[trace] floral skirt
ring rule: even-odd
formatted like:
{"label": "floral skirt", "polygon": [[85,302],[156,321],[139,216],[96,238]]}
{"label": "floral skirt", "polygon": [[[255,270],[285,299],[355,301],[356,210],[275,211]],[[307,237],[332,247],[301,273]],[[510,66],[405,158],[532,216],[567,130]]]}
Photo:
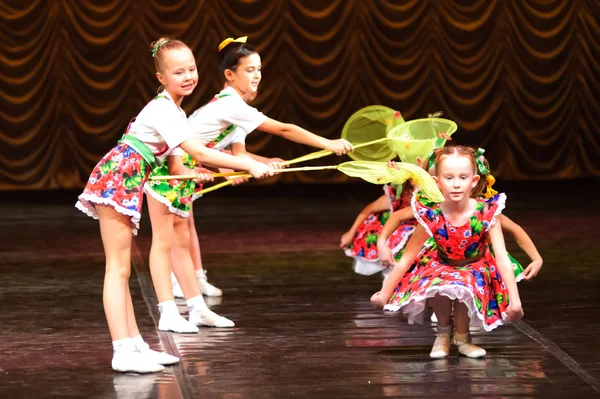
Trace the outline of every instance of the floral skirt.
{"label": "floral skirt", "polygon": [[[390,215],[390,211],[385,211],[372,214],[358,228],[352,243],[345,251],[346,255],[354,258],[354,271],[359,274],[366,275],[371,275],[388,269],[379,262],[377,247],[377,241],[382,230]],[[411,220],[402,223],[389,238],[387,242],[388,246],[397,260],[399,259],[410,237],[415,229],[416,221]]]}
{"label": "floral skirt", "polygon": [[[182,217],[188,217],[193,199],[192,196],[197,190],[203,187],[192,180],[178,180],[172,179],[170,180],[148,180],[144,186],[144,191],[149,195],[166,206],[170,212]],[[150,176],[169,176],[169,171],[166,162],[156,168],[151,172]],[[194,168],[199,164],[190,156],[186,153],[183,158],[184,165],[190,169]]]}
{"label": "floral skirt", "polygon": [[411,268],[400,281],[388,303],[383,309],[393,311],[402,310],[408,317],[408,321],[412,324],[426,307],[426,299],[439,295],[448,297],[453,300],[458,300],[467,306],[472,326],[479,326],[489,332],[503,323],[509,303],[508,292],[505,284],[502,280],[496,266],[495,260],[489,251],[480,260],[464,266],[454,266],[444,263],[439,257],[436,249],[422,251]]}
{"label": "floral skirt", "polygon": [[150,172],[150,167],[140,154],[126,144],[119,144],[103,157],[93,170],[84,189],[75,206],[89,216],[98,219],[95,204],[110,206],[120,213],[130,218],[133,235],[137,235],[143,202],[143,192],[142,188]]}

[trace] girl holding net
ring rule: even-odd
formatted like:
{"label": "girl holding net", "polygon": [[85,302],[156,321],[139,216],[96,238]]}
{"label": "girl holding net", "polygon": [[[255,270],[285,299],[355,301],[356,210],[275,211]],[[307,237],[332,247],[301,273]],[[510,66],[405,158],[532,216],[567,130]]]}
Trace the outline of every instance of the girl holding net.
{"label": "girl holding net", "polygon": [[[194,248],[190,241],[198,236],[191,231],[192,225],[186,221],[192,208],[192,196],[195,190],[195,183],[191,181],[165,180],[151,180],[144,188],[150,199],[153,228],[153,241],[151,253],[159,254],[167,277],[155,282],[161,316],[158,329],[177,332],[198,332],[197,326],[234,327],[233,322],[212,312],[205,304],[200,291],[192,255],[199,255],[199,248]],[[353,146],[345,139],[330,140],[314,134],[296,125],[284,123],[271,119],[247,103],[257,92],[262,75],[261,58],[254,48],[246,43],[246,37],[236,39],[228,38],[219,45],[219,68],[226,82],[225,88],[207,104],[193,113],[188,119],[188,129],[209,148],[221,150],[230,147],[234,158],[255,161],[246,151],[245,140],[247,135],[257,129],[295,142],[325,149],[340,155],[353,150]],[[152,171],[153,177],[159,177],[171,174],[185,174],[198,164],[182,150],[171,154],[168,160],[168,168],[163,166]],[[188,322],[180,316],[174,301],[173,284],[169,273],[171,266],[186,299],[189,313]],[[275,169],[280,169],[282,165],[276,162],[269,165]],[[171,257],[178,259],[171,264]]]}

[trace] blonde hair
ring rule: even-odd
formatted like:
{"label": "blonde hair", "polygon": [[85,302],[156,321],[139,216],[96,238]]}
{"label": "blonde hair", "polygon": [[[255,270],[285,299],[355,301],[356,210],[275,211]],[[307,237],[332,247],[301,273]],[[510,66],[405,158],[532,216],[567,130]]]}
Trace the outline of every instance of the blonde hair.
{"label": "blonde hair", "polygon": [[[169,50],[183,48],[189,48],[186,44],[181,41],[177,39],[173,39],[166,37],[162,37],[157,40],[151,43],[150,50],[154,59],[154,63],[155,67],[157,73],[161,73],[164,69],[164,61],[165,55]],[[164,86],[160,85],[158,91],[159,92],[164,91]]]}

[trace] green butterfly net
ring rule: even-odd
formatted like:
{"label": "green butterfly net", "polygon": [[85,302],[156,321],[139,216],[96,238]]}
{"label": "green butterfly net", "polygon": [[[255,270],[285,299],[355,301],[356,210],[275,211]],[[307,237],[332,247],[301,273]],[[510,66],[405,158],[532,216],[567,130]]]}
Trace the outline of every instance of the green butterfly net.
{"label": "green butterfly net", "polygon": [[[356,145],[388,137],[388,132],[406,122],[399,112],[387,107],[379,105],[372,105],[361,109],[355,112],[347,121],[343,128],[341,137]],[[350,158],[357,161],[378,161],[383,162],[396,158],[394,150],[389,146],[388,141],[379,143],[358,148],[353,152],[347,153]]]}
{"label": "green butterfly net", "polygon": [[440,148],[444,146],[446,142],[457,129],[456,123],[448,119],[433,117],[413,120],[398,125],[388,131],[388,147],[398,155],[403,162],[418,164],[435,148]]}
{"label": "green butterfly net", "polygon": [[400,162],[395,164],[396,167],[388,167],[386,163],[373,161],[350,161],[338,165],[337,169],[348,176],[357,177],[374,184],[386,184],[401,185],[410,178],[413,184],[419,188],[425,195],[429,199],[434,202],[442,202],[444,198],[436,183],[430,174],[420,167],[410,163]]}

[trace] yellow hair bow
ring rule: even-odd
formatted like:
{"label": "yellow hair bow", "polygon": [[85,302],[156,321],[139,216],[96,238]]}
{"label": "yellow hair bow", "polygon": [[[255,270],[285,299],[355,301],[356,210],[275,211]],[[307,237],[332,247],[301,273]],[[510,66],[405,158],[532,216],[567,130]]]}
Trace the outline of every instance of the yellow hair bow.
{"label": "yellow hair bow", "polygon": [[490,198],[494,196],[494,195],[498,193],[496,190],[492,189],[493,184],[495,184],[496,180],[491,174],[487,174],[486,176],[487,184],[487,188],[485,194],[484,193],[485,198]]}
{"label": "yellow hair bow", "polygon": [[220,43],[218,47],[218,50],[219,52],[229,44],[233,42],[235,42],[246,43],[247,39],[247,36],[242,36],[244,37],[238,37],[237,39],[233,39],[232,37],[227,38]]}

